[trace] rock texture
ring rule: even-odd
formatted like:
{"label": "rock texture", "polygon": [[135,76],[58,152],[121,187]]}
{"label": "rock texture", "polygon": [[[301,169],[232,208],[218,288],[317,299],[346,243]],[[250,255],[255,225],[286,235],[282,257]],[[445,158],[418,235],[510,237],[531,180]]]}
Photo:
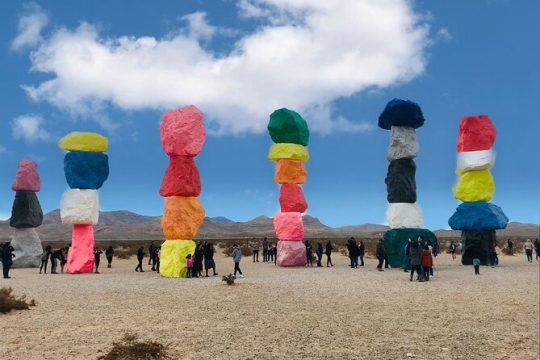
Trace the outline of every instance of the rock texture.
{"label": "rock texture", "polygon": [[416,129],[423,125],[425,120],[421,109],[419,105],[409,100],[393,99],[387,105],[379,117],[378,124],[382,129],[390,130],[392,126],[402,126],[411,127]]}
{"label": "rock texture", "polygon": [[63,224],[97,224],[99,219],[99,198],[97,190],[88,190],[72,189],[64,192],[61,199],[60,212],[61,219]]}
{"label": "rock texture", "polygon": [[166,240],[161,247],[160,272],[161,276],[166,277],[185,277],[187,272],[186,263],[186,256],[189,254],[193,254],[196,246],[195,242],[191,240]]}
{"label": "rock texture", "polygon": [[279,240],[299,241],[303,241],[304,231],[302,217],[301,213],[295,212],[282,212],[274,215],[273,222],[276,234]]}
{"label": "rock texture", "polygon": [[384,235],[384,243],[387,254],[389,265],[393,268],[403,267],[403,263],[405,258],[405,247],[409,239],[416,240],[421,236],[427,244],[433,247],[438,245],[438,240],[435,234],[429,230],[416,228],[409,228],[407,229],[394,229],[387,231]]}
{"label": "rock texture", "polygon": [[16,191],[16,194],[12,209],[10,221],[10,226],[16,228],[32,228],[40,226],[43,220],[43,213],[38,199],[34,191]]}
{"label": "rock texture", "polygon": [[203,115],[193,104],[179,109],[168,111],[163,116],[160,129],[161,141],[162,147],[169,156],[189,156],[193,157],[199,154],[205,142],[205,131],[203,123]]}
{"label": "rock texture", "polygon": [[390,130],[390,142],[388,148],[387,157],[388,161],[399,159],[414,159],[417,155],[419,151],[419,147],[417,139],[416,131],[413,127],[396,126],[392,126]]}
{"label": "rock texture", "polygon": [[471,151],[463,152],[458,152],[457,156],[457,160],[456,173],[460,174],[464,172],[471,171],[481,170],[486,169],[490,169],[494,165],[495,159],[495,153],[490,149],[488,150]]}
{"label": "rock texture", "polygon": [[404,203],[390,203],[387,209],[386,216],[388,224],[391,229],[398,228],[423,228],[423,216],[421,208],[418,204]]}
{"label": "rock texture", "polygon": [[71,189],[99,189],[108,177],[109,173],[108,157],[106,154],[94,152],[69,152],[65,155],[64,162],[64,171],[67,183]]}
{"label": "rock texture", "polygon": [[30,160],[26,159],[22,159],[19,164],[15,179],[12,185],[12,191],[27,191],[40,192],[40,178],[37,172],[37,164]]}
{"label": "rock texture", "polygon": [[397,159],[390,162],[385,182],[387,186],[387,200],[391,203],[415,203],[417,198],[416,191],[416,184],[415,179],[416,165],[412,159]]}
{"label": "rock texture", "polygon": [[449,220],[448,223],[453,230],[488,230],[505,229],[509,220],[500,207],[490,203],[484,202],[467,202],[459,205],[455,212]]}
{"label": "rock texture", "polygon": [[108,139],[105,137],[97,133],[87,132],[72,132],[65,136],[58,142],[58,146],[62,149],[68,151],[100,152],[106,152],[108,149]]}
{"label": "rock texture", "polygon": [[309,154],[307,148],[302,145],[295,144],[289,143],[278,143],[272,145],[269,152],[268,157],[269,160],[289,159],[294,160],[299,160],[305,162],[309,159]]}
{"label": "rock texture", "polygon": [[175,196],[197,197],[201,191],[201,185],[199,172],[195,164],[193,157],[181,156],[171,156],[170,158],[169,165],[165,173],[160,189],[160,195],[164,197]]}
{"label": "rock texture", "polygon": [[282,266],[305,266],[307,262],[306,249],[305,244],[301,241],[278,241],[277,246],[277,265]]}
{"label": "rock texture", "polygon": [[296,184],[283,184],[280,189],[279,204],[280,202],[281,212],[295,212],[302,213],[306,211],[308,206],[306,202],[302,188]]}
{"label": "rock texture", "polygon": [[462,118],[460,123],[457,147],[457,152],[470,151],[489,150],[494,144],[496,134],[496,130],[488,115],[479,115],[477,116],[467,116]]}
{"label": "rock texture", "polygon": [[482,265],[489,265],[489,248],[490,244],[495,243],[496,245],[496,239],[495,230],[470,230],[468,231],[462,231],[462,241],[463,245],[462,256],[462,265],[472,265],[474,257],[480,259]]}
{"label": "rock texture", "polygon": [[458,180],[453,189],[453,194],[455,198],[464,202],[491,201],[495,191],[495,186],[493,178],[489,170],[480,170],[478,171],[470,171],[459,175]]}
{"label": "rock texture", "polygon": [[307,173],[304,162],[297,160],[284,159],[276,160],[276,169],[274,179],[276,183],[281,184],[301,184],[305,183],[307,177]]}
{"label": "rock texture", "polygon": [[162,228],[165,238],[169,240],[192,239],[196,234],[199,228],[202,224],[204,220],[205,212],[197,197],[187,197],[173,196],[171,197],[166,197],[164,211],[161,221]]}
{"label": "rock texture", "polygon": [[309,142],[309,130],[306,122],[297,112],[284,108],[274,111],[270,116],[270,120],[268,126],[268,130],[272,139],[276,143],[293,143],[307,146]]}
{"label": "rock texture", "polygon": [[94,265],[94,256],[93,252],[94,248],[94,239],[93,226],[91,225],[75,224],[77,225],[73,225],[72,238],[72,242],[68,254],[66,272],[71,274],[84,273],[92,273]]}
{"label": "rock texture", "polygon": [[27,228],[25,229],[15,229],[11,240],[11,244],[14,249],[14,253],[16,256],[13,260],[13,267],[17,268],[34,267],[39,267],[41,263],[41,255],[43,250],[39,236],[34,228]]}

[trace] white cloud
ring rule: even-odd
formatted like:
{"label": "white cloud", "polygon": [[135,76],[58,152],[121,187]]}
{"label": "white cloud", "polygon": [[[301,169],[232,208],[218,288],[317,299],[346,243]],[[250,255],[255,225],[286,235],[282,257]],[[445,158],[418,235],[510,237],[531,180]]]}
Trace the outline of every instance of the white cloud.
{"label": "white cloud", "polygon": [[435,38],[438,40],[448,41],[453,39],[453,37],[449,30],[445,28],[442,28],[437,31]]}
{"label": "white cloud", "polygon": [[13,137],[16,139],[22,139],[28,142],[45,141],[51,140],[52,138],[51,134],[42,128],[43,119],[40,115],[28,114],[14,118],[11,124]]}
{"label": "white cloud", "polygon": [[12,42],[11,47],[14,50],[19,50],[23,48],[36,45],[42,40],[41,33],[42,29],[48,24],[48,18],[39,5],[32,3],[28,3],[24,5],[24,13],[19,17],[18,28],[18,33]]}
{"label": "white cloud", "polygon": [[263,23],[256,30],[237,39],[230,54],[219,55],[203,47],[201,42],[209,40],[217,29],[208,23],[204,13],[199,12],[185,16],[189,28],[161,38],[128,36],[109,38],[102,35],[91,24],[83,23],[76,29],[58,28],[31,54],[32,70],[51,75],[49,80],[24,87],[30,97],[37,101],[46,101],[62,109],[92,118],[105,105],[112,105],[126,110],[163,109],[195,104],[204,112],[210,132],[221,134],[265,131],[269,115],[275,108],[288,107],[303,114],[313,130],[325,133],[340,131],[366,131],[371,128],[365,123],[352,121],[332,112],[332,101],[369,89],[388,86],[407,81],[422,73],[425,65],[424,50],[429,45],[428,28],[421,15],[414,13],[410,2],[406,0],[342,0],[322,1],[300,0],[245,0],[239,2],[240,15],[256,17]]}

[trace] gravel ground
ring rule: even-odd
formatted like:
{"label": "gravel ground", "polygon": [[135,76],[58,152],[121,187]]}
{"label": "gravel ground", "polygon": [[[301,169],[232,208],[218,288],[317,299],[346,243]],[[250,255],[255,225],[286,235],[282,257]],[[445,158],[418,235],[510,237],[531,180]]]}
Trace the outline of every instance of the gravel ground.
{"label": "gravel ground", "polygon": [[[436,258],[436,276],[428,283],[408,282],[408,275],[396,268],[377,273],[374,260],[368,259],[364,268],[350,269],[344,256],[335,253],[335,268],[280,268],[268,263],[253,263],[250,258],[244,258],[241,264],[246,277],[230,287],[221,281],[221,276],[198,279],[162,279],[155,272],[135,273],[135,260],[115,260],[112,269],[103,268],[100,275],[39,275],[37,269],[15,269],[10,280],[0,279],[0,286],[11,286],[16,294],[25,294],[38,302],[30,311],[17,311],[0,316],[0,359],[92,359],[107,352],[112,343],[128,331],[138,333],[142,339],[168,343],[174,359],[411,359],[539,359],[540,335],[540,268],[538,262],[528,264],[523,256],[502,256],[499,268],[481,267],[481,276],[475,276],[472,267],[461,266],[447,254]],[[217,263],[220,276],[233,269],[230,257],[218,256]]]}

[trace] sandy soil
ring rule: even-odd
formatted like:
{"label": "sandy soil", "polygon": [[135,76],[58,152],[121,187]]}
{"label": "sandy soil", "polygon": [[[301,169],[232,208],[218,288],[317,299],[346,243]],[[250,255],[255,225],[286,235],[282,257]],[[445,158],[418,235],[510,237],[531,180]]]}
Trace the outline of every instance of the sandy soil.
{"label": "sandy soil", "polygon": [[[103,268],[101,275],[39,275],[35,269],[15,269],[10,280],[0,279],[0,286],[11,285],[17,294],[26,294],[39,304],[30,311],[19,311],[0,316],[0,359],[92,359],[108,350],[112,342],[128,331],[135,332],[142,338],[170,343],[173,356],[179,359],[409,359],[539,359],[539,331],[540,269],[538,263],[528,264],[523,256],[501,256],[501,266],[497,268],[483,267],[480,276],[475,276],[472,267],[464,267],[446,255],[436,258],[436,276],[428,283],[408,282],[408,275],[397,269],[376,272],[374,260],[368,260],[364,268],[350,269],[344,256],[335,254],[335,268],[279,268],[267,263],[252,263],[250,258],[244,258],[241,265],[246,276],[233,287],[221,283],[221,276],[201,279],[162,279],[155,272],[134,273],[135,260],[115,260],[112,269]],[[232,271],[231,259],[220,256],[217,260],[219,275]]]}

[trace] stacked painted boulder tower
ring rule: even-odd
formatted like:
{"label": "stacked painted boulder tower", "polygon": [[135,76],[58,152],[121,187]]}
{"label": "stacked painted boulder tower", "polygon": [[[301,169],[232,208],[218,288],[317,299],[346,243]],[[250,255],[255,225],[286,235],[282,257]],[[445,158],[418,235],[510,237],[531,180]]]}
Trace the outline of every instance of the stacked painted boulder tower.
{"label": "stacked painted boulder tower", "polygon": [[494,165],[495,156],[492,149],[496,135],[496,130],[488,115],[464,116],[460,122],[457,146],[458,151],[456,172],[459,177],[453,189],[453,194],[455,198],[463,202],[449,220],[450,227],[455,230],[462,230],[462,265],[472,265],[473,258],[479,258],[482,264],[487,265],[489,256],[489,248],[492,243],[496,243],[495,230],[507,228],[508,219],[501,208],[489,202],[493,197],[495,190],[494,180],[489,169]]}
{"label": "stacked painted boulder tower", "polygon": [[309,131],[307,123],[297,112],[284,108],[273,111],[268,126],[268,130],[274,143],[271,147],[267,158],[276,162],[274,181],[281,185],[279,199],[281,212],[274,215],[273,221],[277,239],[277,264],[281,266],[303,266],[307,263],[305,245],[303,244],[304,232],[302,213],[306,211],[307,205],[301,185],[305,182],[307,175],[305,163],[309,158],[307,147],[309,140]]}
{"label": "stacked painted boulder tower", "polygon": [[64,192],[61,199],[60,210],[61,222],[65,224],[73,225],[72,234],[72,242],[68,255],[66,271],[71,274],[84,273],[92,273],[94,265],[94,231],[93,226],[98,223],[99,215],[99,196],[98,191],[109,176],[108,155],[104,153],[108,150],[108,139],[98,133],[82,132],[73,132],[60,139],[58,146],[67,152],[64,159],[64,173],[70,189]]}
{"label": "stacked painted boulder tower", "polygon": [[201,191],[200,175],[194,161],[194,157],[200,153],[205,141],[205,130],[203,122],[203,114],[193,104],[179,109],[168,111],[163,116],[160,129],[161,144],[164,150],[169,157],[169,164],[166,170],[160,189],[160,195],[165,197],[164,212],[161,221],[162,229],[166,240],[161,247],[160,274],[164,277],[184,277],[187,271],[186,264],[186,255],[194,253],[196,244],[193,240],[204,220],[205,211],[198,198]]}
{"label": "stacked painted boulder tower", "polygon": [[419,151],[416,130],[424,124],[425,120],[420,106],[412,101],[397,99],[393,99],[388,103],[379,117],[378,124],[382,129],[390,130],[390,141],[387,154],[389,165],[385,182],[387,186],[387,199],[389,203],[386,214],[388,224],[391,229],[385,233],[384,238],[385,247],[387,251],[388,260],[390,267],[400,267],[403,262],[405,245],[409,239],[415,239],[421,235],[428,244],[435,246],[437,242],[436,236],[430,231],[423,228],[423,216],[421,208],[416,202],[417,198],[415,177],[416,173],[416,166],[414,160]]}
{"label": "stacked painted boulder tower", "polygon": [[15,180],[12,185],[12,190],[16,192],[10,220],[10,226],[15,228],[11,242],[16,256],[13,260],[13,267],[38,267],[41,263],[42,246],[38,235],[35,229],[41,225],[43,220],[43,213],[38,199],[36,193],[40,191],[40,179],[37,170],[37,164],[30,160],[22,159],[19,164]]}

